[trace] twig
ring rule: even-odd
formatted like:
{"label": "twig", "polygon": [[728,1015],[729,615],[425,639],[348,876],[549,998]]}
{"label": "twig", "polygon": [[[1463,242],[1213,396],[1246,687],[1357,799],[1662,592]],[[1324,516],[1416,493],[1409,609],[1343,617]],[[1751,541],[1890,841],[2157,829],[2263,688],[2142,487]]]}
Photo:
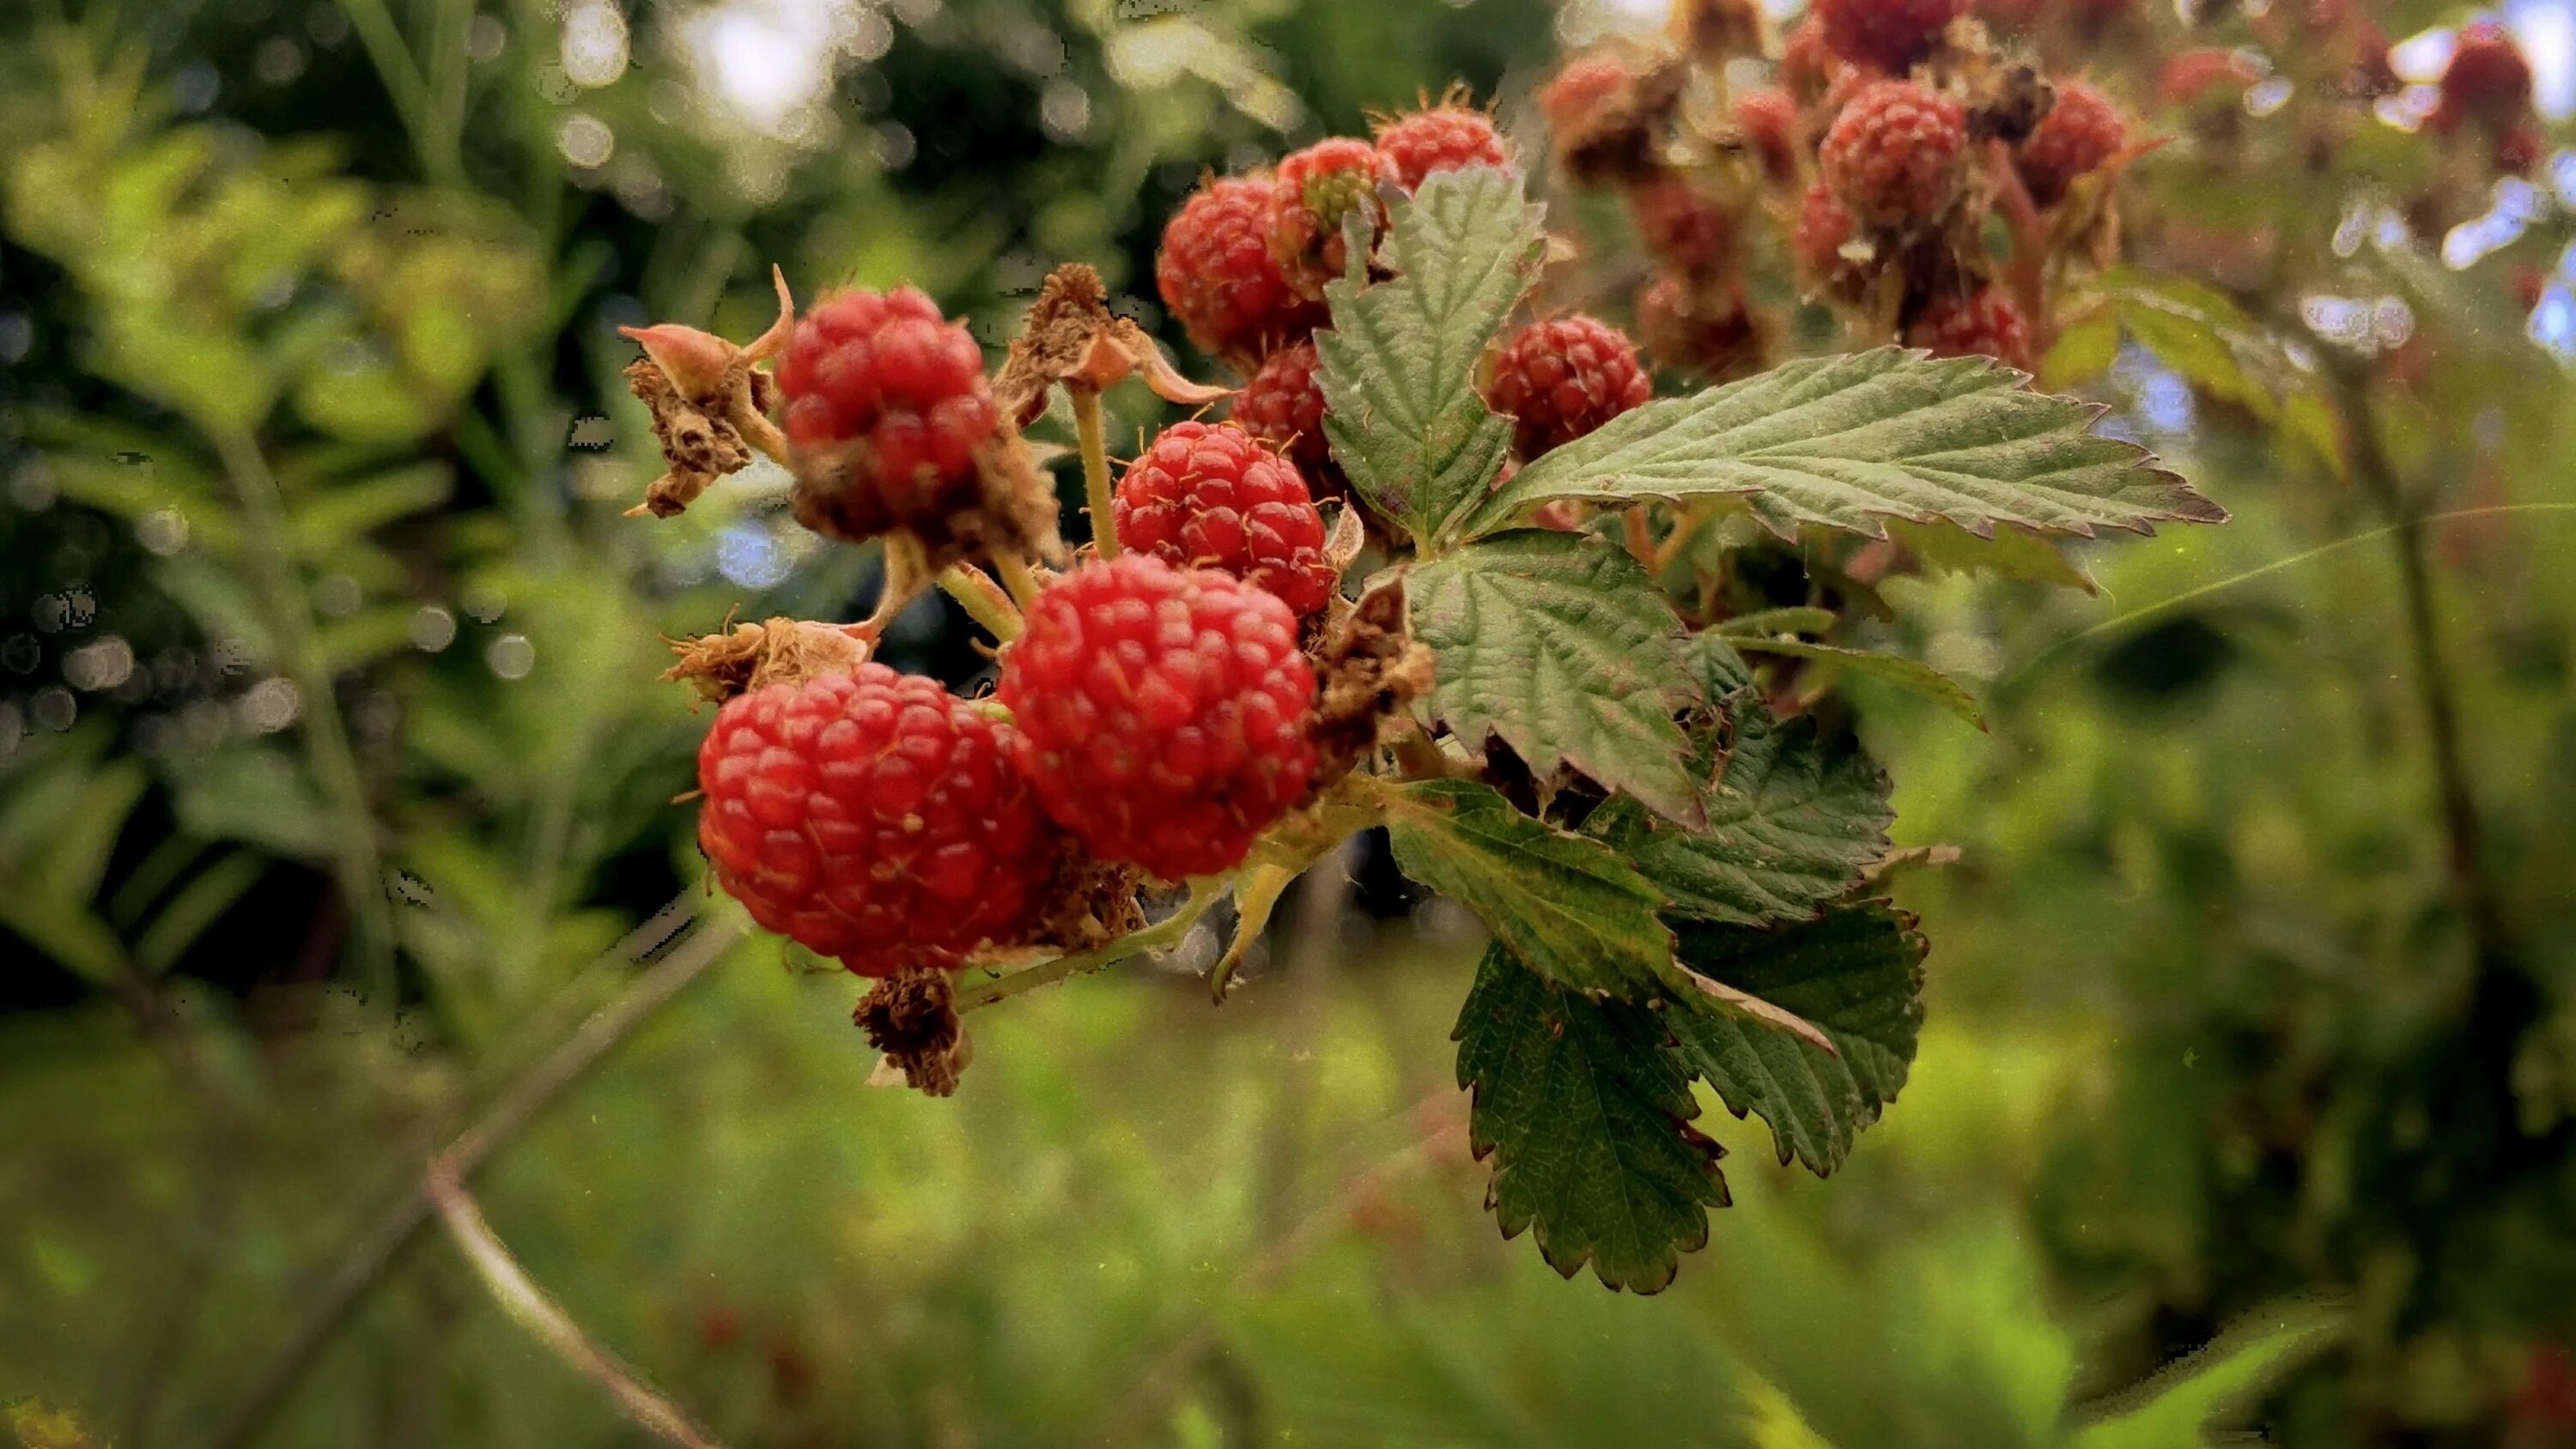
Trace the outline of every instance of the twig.
{"label": "twig", "polygon": [[1229,891],[1231,878],[1201,878],[1190,881],[1190,898],[1174,915],[1145,929],[1130,934],[1099,950],[1056,957],[998,978],[957,987],[953,1007],[963,1014],[1042,986],[1107,967],[1134,956],[1180,941],[1195,922]]}
{"label": "twig", "polygon": [[[747,921],[737,912],[700,924],[622,994],[495,1097],[480,1117],[441,1154],[462,1174],[468,1173],[748,933]],[[236,1449],[250,1441],[369,1287],[376,1282],[433,1211],[426,1190],[415,1180],[348,1249],[272,1358],[249,1379],[252,1388],[204,1441],[213,1449]],[[661,946],[689,920],[657,916],[621,945],[621,952],[641,956]]]}
{"label": "twig", "polygon": [[1075,418],[1086,488],[1086,497],[1095,554],[1102,560],[1114,559],[1120,551],[1112,505],[1112,491],[1098,389],[1070,382],[1066,386]]}
{"label": "twig", "polygon": [[640,1427],[686,1449],[718,1449],[718,1441],[683,1409],[642,1382],[621,1360],[591,1339],[554,1299],[534,1283],[491,1228],[464,1183],[452,1150],[433,1157],[423,1177],[423,1189],[472,1267],[504,1309],[563,1362],[602,1387],[623,1416]]}

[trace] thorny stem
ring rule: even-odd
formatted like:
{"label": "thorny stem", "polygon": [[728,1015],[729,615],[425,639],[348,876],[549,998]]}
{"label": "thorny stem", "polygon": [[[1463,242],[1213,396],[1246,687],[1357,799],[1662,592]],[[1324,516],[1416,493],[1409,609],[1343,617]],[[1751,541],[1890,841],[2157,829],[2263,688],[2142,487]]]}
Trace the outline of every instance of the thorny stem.
{"label": "thorny stem", "polygon": [[242,514],[244,547],[261,595],[258,603],[276,652],[298,691],[309,766],[336,809],[334,850],[337,879],[356,925],[361,968],[371,993],[390,1011],[397,991],[394,930],[377,849],[374,824],[357,758],[336,700],[331,675],[319,657],[309,603],[287,544],[289,530],[285,504],[275,477],[255,439],[243,428],[214,429],[212,438]]}
{"label": "thorny stem", "polygon": [[1109,471],[1098,389],[1068,382],[1067,390],[1075,417],[1095,554],[1102,560],[1114,559],[1120,551],[1112,505],[1112,482]]}
{"label": "thorny stem", "polygon": [[958,987],[953,1006],[962,1014],[1049,984],[1103,969],[1140,954],[1179,942],[1205,912],[1231,889],[1232,876],[1194,878],[1189,883],[1189,898],[1173,916],[1094,951],[1057,957],[998,978]]}
{"label": "thorny stem", "polygon": [[458,1165],[443,1152],[432,1159],[423,1177],[424,1190],[474,1270],[506,1312],[559,1359],[600,1386],[627,1420],[669,1442],[690,1449],[717,1449],[717,1440],[682,1408],[643,1383],[634,1371],[609,1351],[595,1342],[548,1293],[534,1283],[490,1226],[464,1183]]}
{"label": "thorny stem", "polygon": [[959,564],[943,569],[937,579],[939,587],[958,603],[971,619],[1002,643],[1011,642],[1023,632],[1023,619],[1010,598],[988,575],[971,565]]}

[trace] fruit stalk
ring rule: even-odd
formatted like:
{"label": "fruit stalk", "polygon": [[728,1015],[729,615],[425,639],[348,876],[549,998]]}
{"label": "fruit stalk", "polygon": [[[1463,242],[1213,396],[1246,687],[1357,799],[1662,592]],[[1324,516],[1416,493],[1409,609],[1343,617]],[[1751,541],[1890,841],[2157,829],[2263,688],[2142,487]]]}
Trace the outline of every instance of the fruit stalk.
{"label": "fruit stalk", "polygon": [[1114,559],[1120,551],[1112,506],[1113,488],[1106,452],[1098,390],[1071,382],[1067,388],[1076,422],[1095,552],[1103,560]]}

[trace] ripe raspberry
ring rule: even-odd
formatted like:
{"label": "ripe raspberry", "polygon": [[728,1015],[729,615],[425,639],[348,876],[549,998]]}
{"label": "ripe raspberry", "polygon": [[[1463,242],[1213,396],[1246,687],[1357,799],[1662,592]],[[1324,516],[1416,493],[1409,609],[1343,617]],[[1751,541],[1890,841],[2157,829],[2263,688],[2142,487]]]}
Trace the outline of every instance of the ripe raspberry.
{"label": "ripe raspberry", "polygon": [[2108,101],[2090,85],[2071,83],[2059,87],[2052,107],[2022,143],[2016,156],[2016,167],[2033,200],[2043,207],[2062,200],[2073,180],[2104,165],[2127,144],[2126,124]]}
{"label": "ripe raspberry", "polygon": [[1027,614],[1025,633],[1003,650],[999,696],[1019,722],[1016,755],[1048,812],[1100,858],[1129,862],[1166,881],[1228,870],[1241,862],[1255,837],[1300,799],[1314,771],[1312,667],[1297,646],[1295,617],[1278,597],[1211,570],[1173,568],[1151,553],[1133,552],[1082,567],[1047,587]]}
{"label": "ripe raspberry", "polygon": [[1811,7],[1807,16],[1784,39],[1778,77],[1781,84],[1794,99],[1802,103],[1812,102],[1823,95],[1838,62],[1830,51],[1819,19]]}
{"label": "ripe raspberry", "polygon": [[1319,358],[1314,344],[1310,340],[1280,349],[1269,356],[1237,396],[1230,419],[1250,434],[1284,453],[1307,480],[1316,498],[1346,496],[1348,482],[1332,458],[1323,428],[1325,401],[1319,379]]}
{"label": "ripe raspberry", "polygon": [[1910,81],[1885,80],[1866,85],[1840,111],[1822,143],[1820,158],[1824,178],[1857,219],[1887,228],[1935,219],[1958,193],[1965,142],[1964,111],[1959,103]]}
{"label": "ripe raspberry", "polygon": [[1721,270],[1732,257],[1737,239],[1736,218],[1714,200],[1704,196],[1676,171],[1663,170],[1626,188],[1623,196],[1645,249],[1672,266],[1687,271]]}
{"label": "ripe raspberry", "polygon": [[980,942],[1008,943],[1025,926],[1049,872],[1057,837],[1010,757],[1017,733],[929,680],[868,661],[852,672],[821,674],[800,684],[771,683],[725,703],[699,751],[700,841],[721,886],[746,906],[755,920],[864,976],[885,976],[913,966],[957,967]]}
{"label": "ripe raspberry", "polygon": [[1853,63],[1900,76],[1936,46],[1949,22],[1964,12],[1967,0],[1815,0],[1812,10],[1820,26],[1824,43],[1833,53]]}
{"label": "ripe raspberry", "polygon": [[1396,185],[1410,195],[1433,173],[1479,165],[1501,168],[1510,164],[1504,144],[1489,115],[1460,105],[1445,104],[1389,118],[1375,127],[1376,147],[1392,171]]}
{"label": "ripe raspberry", "polygon": [[1617,329],[1594,318],[1579,314],[1530,325],[1507,341],[1496,356],[1485,392],[1493,410],[1515,418],[1515,446],[1522,459],[1534,459],[1551,448],[1581,437],[1652,398],[1652,383],[1640,364],[1634,343]]}
{"label": "ripe raspberry", "polygon": [[1197,346],[1213,355],[1239,359],[1257,358],[1278,345],[1301,338],[1324,319],[1323,308],[1293,290],[1270,250],[1269,237],[1277,201],[1276,189],[1268,178],[1229,177],[1210,180],[1184,202],[1165,228],[1155,267],[1159,293]]}
{"label": "ripe raspberry", "polygon": [[2261,78],[2236,50],[2212,47],[2189,50],[2173,55],[2164,63],[2158,78],[2158,94],[2168,105],[2197,106],[2205,100],[2231,107],[2236,105],[2244,90]]}
{"label": "ripe raspberry", "polygon": [[1935,357],[1989,356],[2019,369],[2030,367],[2030,333],[2019,311],[2003,294],[1989,286],[1971,293],[1938,295],[1927,303],[1905,334],[1908,345],[1929,349]]}
{"label": "ripe raspberry", "polygon": [[776,377],[786,401],[785,428],[800,451],[852,444],[851,487],[840,501],[842,525],[856,537],[939,518],[968,505],[976,495],[974,453],[996,431],[997,415],[984,374],[982,352],[963,325],[945,322],[933,300],[912,287],[885,293],[857,288],[827,295],[797,323]]}
{"label": "ripe raspberry", "polygon": [[1295,464],[1235,424],[1183,422],[1165,430],[1122,475],[1113,498],[1114,527],[1123,546],[1153,553],[1176,566],[1215,569],[1254,584],[1280,597],[1300,617],[1322,610],[1334,590],[1338,573],[1324,557],[1324,523]]}
{"label": "ripe raspberry", "polygon": [[1344,222],[1355,213],[1367,217],[1372,227],[1383,220],[1378,187],[1395,182],[1394,165],[1367,141],[1335,136],[1292,153],[1280,162],[1275,179],[1277,203],[1271,220],[1270,244],[1283,271],[1306,295],[1320,297],[1323,283],[1345,273],[1348,261]]}
{"label": "ripe raspberry", "polygon": [[1792,250],[1802,283],[1811,294],[1847,301],[1856,300],[1867,288],[1871,267],[1844,254],[1843,250],[1853,239],[1858,226],[1848,209],[1822,181],[1808,189],[1792,234]]}
{"label": "ripe raspberry", "polygon": [[2454,53],[2440,80],[2440,100],[2427,122],[2437,130],[2448,131],[2472,120],[2499,127],[2520,117],[2530,103],[2533,84],[2530,67],[2511,36],[2499,23],[2480,20],[2460,28]]}
{"label": "ripe raspberry", "polygon": [[1745,144],[1771,183],[1784,185],[1796,179],[1796,170],[1797,103],[1783,90],[1763,89],[1743,93],[1734,103],[1734,116]]}

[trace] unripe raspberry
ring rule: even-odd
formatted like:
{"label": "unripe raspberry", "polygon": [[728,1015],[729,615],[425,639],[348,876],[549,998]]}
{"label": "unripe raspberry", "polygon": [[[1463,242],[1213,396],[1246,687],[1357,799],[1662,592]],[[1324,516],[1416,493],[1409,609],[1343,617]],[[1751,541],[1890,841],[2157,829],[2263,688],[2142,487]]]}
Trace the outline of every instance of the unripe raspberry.
{"label": "unripe raspberry", "polygon": [[1127,469],[1113,495],[1113,518],[1122,546],[1153,553],[1176,566],[1215,569],[1254,584],[1278,596],[1300,617],[1320,611],[1330,599],[1339,574],[1324,556],[1324,523],[1295,464],[1234,423],[1183,422],[1163,431]]}
{"label": "unripe raspberry", "polygon": [[1845,301],[1857,300],[1866,289],[1872,268],[1844,254],[1843,249],[1854,240],[1857,226],[1853,216],[1827,185],[1818,181],[1807,190],[1792,235],[1792,250],[1802,285],[1810,294]]}
{"label": "unripe raspberry", "polygon": [[1057,837],[1011,758],[1016,732],[931,681],[872,662],[798,683],[769,683],[724,704],[699,751],[700,843],[722,888],[742,901],[757,922],[864,976],[885,976],[910,967],[957,967],[979,943],[1011,943],[1027,923],[1050,873]]}
{"label": "unripe raspberry", "polygon": [[1612,418],[1649,401],[1653,383],[1639,363],[1635,344],[1615,327],[1589,316],[1579,314],[1532,324],[1507,341],[1496,356],[1484,393],[1495,411],[1515,419],[1515,447],[1525,461],[1592,432]]}
{"label": "unripe raspberry", "polygon": [[1812,8],[1827,48],[1847,61],[1899,76],[1936,47],[1948,23],[1966,10],[1965,0],[1816,0]]}
{"label": "unripe raspberry", "polygon": [[1293,460],[1317,499],[1346,495],[1348,482],[1331,455],[1323,424],[1325,408],[1317,349],[1310,340],[1272,352],[1236,397],[1230,420]]}
{"label": "unripe raspberry", "polygon": [[1670,266],[1687,271],[1721,271],[1733,258],[1737,237],[1736,218],[1715,201],[1701,194],[1684,176],[1666,169],[1625,188],[1624,198],[1644,248]]}
{"label": "unripe raspberry", "polygon": [[2053,106],[2021,144],[2015,158],[2016,167],[2034,202],[2044,207],[2062,200],[2073,181],[2110,161],[2127,143],[2127,126],[2110,102],[2090,85],[2071,83],[2059,86]]}
{"label": "unripe raspberry", "polygon": [[2533,83],[2529,65],[2508,31],[2493,21],[2478,21],[2459,28],[2455,51],[2440,80],[2440,100],[2427,122],[2436,130],[2451,131],[2467,120],[2500,127],[2520,117],[2530,105]]}
{"label": "unripe raspberry", "polygon": [[1198,347],[1213,355],[1238,359],[1257,358],[1279,345],[1302,338],[1324,319],[1324,309],[1292,288],[1269,246],[1278,193],[1267,177],[1213,178],[1187,199],[1166,226],[1156,261],[1157,290]]}
{"label": "unripe raspberry", "polygon": [[2029,329],[2017,308],[1996,288],[1983,287],[1971,293],[1938,295],[1928,302],[1906,332],[1907,345],[1926,348],[1936,357],[1990,357],[2024,370],[2031,366]]}
{"label": "unripe raspberry", "polygon": [[1003,649],[999,696],[1018,720],[1017,756],[1048,812],[1099,858],[1131,863],[1166,881],[1225,871],[1241,863],[1255,838],[1301,798],[1314,771],[1312,667],[1298,648],[1296,619],[1276,596],[1210,570],[1173,568],[1150,553],[1132,552],[1081,567],[1045,589],[1027,614],[1025,633]]}
{"label": "unripe raspberry", "polygon": [[855,288],[827,295],[798,321],[777,372],[789,439],[800,451],[850,447],[851,487],[841,502],[844,525],[857,537],[920,523],[966,506],[975,495],[974,451],[996,432],[997,414],[983,370],[982,352],[963,325],[945,322],[933,300],[909,286],[888,293]]}
{"label": "unripe raspberry", "polygon": [[1965,112],[1958,102],[1910,81],[1885,80],[1866,85],[1841,109],[1822,143],[1820,158],[1824,179],[1858,220],[1888,228],[1936,219],[1959,192],[1965,136]]}
{"label": "unripe raspberry", "polygon": [[1392,171],[1395,184],[1408,194],[1418,190],[1425,179],[1438,172],[1480,165],[1502,168],[1508,166],[1508,154],[1500,135],[1487,113],[1459,105],[1445,104],[1392,117],[1375,127],[1376,147]]}
{"label": "unripe raspberry", "polygon": [[1765,177],[1775,185],[1786,185],[1797,177],[1796,144],[1798,116],[1796,102],[1784,91],[1772,88],[1747,91],[1734,101],[1734,116],[1746,147],[1759,164]]}
{"label": "unripe raspberry", "polygon": [[1270,243],[1284,273],[1307,295],[1320,297],[1323,284],[1345,273],[1349,261],[1344,224],[1353,214],[1365,217],[1372,232],[1384,219],[1378,189],[1395,181],[1394,167],[1370,142],[1335,136],[1296,151],[1280,161],[1275,179],[1278,202],[1272,218]]}

